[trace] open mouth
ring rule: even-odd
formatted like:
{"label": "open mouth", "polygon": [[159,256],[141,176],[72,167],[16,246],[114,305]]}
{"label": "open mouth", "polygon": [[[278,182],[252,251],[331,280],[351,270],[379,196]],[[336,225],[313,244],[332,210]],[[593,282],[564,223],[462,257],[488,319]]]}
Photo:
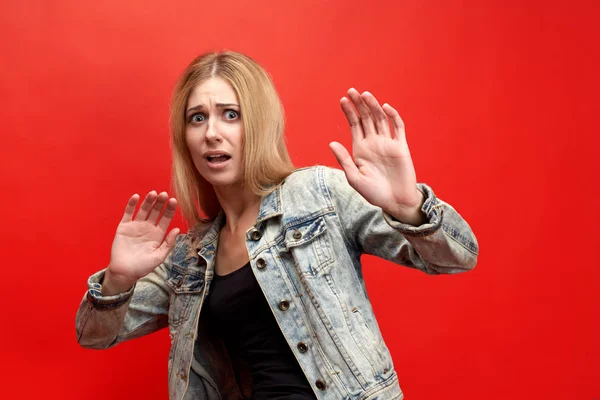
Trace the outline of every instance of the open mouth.
{"label": "open mouth", "polygon": [[207,156],[208,163],[217,164],[222,163],[230,159],[231,157],[227,155],[211,155]]}

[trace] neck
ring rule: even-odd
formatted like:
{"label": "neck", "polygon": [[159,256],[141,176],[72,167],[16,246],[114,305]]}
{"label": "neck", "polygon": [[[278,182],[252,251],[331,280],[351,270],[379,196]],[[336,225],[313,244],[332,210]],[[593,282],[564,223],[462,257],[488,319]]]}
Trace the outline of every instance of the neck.
{"label": "neck", "polygon": [[255,223],[260,207],[261,197],[250,191],[241,185],[223,186],[214,187],[217,198],[226,216],[226,222],[222,229],[230,232],[227,233],[235,234],[241,230],[244,232]]}

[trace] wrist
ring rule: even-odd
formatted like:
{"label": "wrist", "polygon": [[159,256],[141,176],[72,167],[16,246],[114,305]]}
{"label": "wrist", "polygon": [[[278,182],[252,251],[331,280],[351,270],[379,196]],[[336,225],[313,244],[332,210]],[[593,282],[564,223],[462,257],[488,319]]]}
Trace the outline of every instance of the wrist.
{"label": "wrist", "polygon": [[426,220],[426,216],[421,209],[425,200],[424,194],[419,189],[415,189],[416,193],[415,196],[415,200],[407,204],[395,204],[388,209],[383,209],[389,214],[397,220],[405,224],[416,226],[423,224]]}
{"label": "wrist", "polygon": [[136,282],[136,280],[116,274],[113,274],[109,266],[105,272],[104,277],[102,281],[102,296],[109,296],[118,294],[123,293],[127,291],[133,287]]}

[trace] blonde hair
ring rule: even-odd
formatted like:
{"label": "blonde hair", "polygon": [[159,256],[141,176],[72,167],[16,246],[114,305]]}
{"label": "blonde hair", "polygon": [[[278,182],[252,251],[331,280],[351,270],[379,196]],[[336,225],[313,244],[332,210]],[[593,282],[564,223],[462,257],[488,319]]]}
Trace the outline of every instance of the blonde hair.
{"label": "blonde hair", "polygon": [[[236,52],[225,51],[217,53],[207,53],[196,58],[190,63],[177,82],[172,96],[170,123],[173,159],[172,164],[172,175],[173,187],[184,217],[188,223],[194,225],[214,220],[221,209],[212,186],[197,171],[192,160],[186,141],[186,124],[185,111],[189,95],[196,86],[204,81],[213,77],[222,78],[231,85],[239,100],[244,131],[244,186],[257,195],[263,196],[269,193],[294,170],[285,142],[284,133],[284,111],[275,88],[267,72],[255,61],[249,57]],[[201,218],[200,210],[206,217]]]}

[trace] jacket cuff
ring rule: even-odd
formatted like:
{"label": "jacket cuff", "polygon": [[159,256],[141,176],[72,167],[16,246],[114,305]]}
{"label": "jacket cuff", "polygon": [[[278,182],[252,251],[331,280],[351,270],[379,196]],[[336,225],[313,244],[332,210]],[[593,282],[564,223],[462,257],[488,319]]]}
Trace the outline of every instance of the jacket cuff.
{"label": "jacket cuff", "polygon": [[134,291],[135,285],[125,292],[116,295],[106,296],[102,296],[102,281],[103,281],[106,269],[98,272],[89,277],[88,282],[88,291],[86,297],[96,309],[116,309],[128,302],[131,298]]}
{"label": "jacket cuff", "polygon": [[442,226],[443,214],[442,204],[436,197],[432,189],[427,184],[417,184],[417,188],[422,192],[425,198],[421,211],[426,215],[426,222],[419,226],[414,226],[400,222],[387,212],[383,211],[383,215],[385,220],[390,226],[406,236],[422,237],[431,235],[437,231]]}

